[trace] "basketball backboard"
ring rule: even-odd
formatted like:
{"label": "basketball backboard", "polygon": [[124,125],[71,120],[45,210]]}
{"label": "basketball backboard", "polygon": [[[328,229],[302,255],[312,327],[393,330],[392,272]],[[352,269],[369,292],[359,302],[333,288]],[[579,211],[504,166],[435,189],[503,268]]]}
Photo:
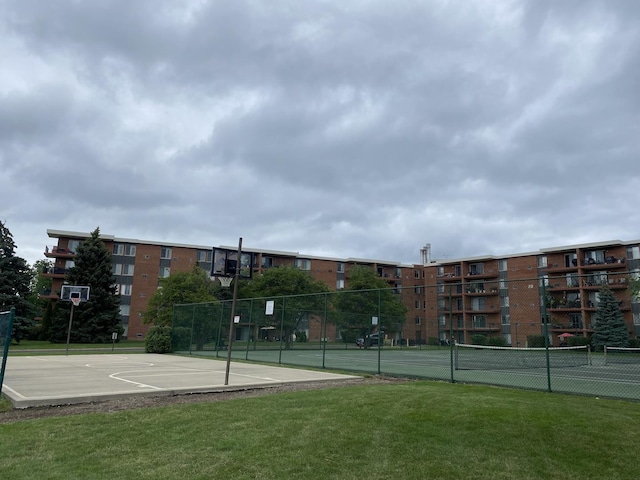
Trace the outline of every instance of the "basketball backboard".
{"label": "basketball backboard", "polygon": [[[229,249],[219,248],[213,247],[213,261],[210,276],[214,277],[215,276],[234,276],[235,274],[237,263],[237,252]],[[241,255],[239,276],[244,279],[248,279],[252,277],[253,269],[253,253],[242,252]]]}
{"label": "basketball backboard", "polygon": [[72,298],[80,298],[80,302],[85,302],[89,300],[90,286],[82,286],[62,285],[60,299],[63,301],[72,301]]}

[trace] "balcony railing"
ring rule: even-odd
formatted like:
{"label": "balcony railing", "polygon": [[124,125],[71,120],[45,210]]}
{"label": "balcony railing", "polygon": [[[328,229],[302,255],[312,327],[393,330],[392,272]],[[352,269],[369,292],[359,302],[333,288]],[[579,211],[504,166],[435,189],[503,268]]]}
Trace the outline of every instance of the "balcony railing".
{"label": "balcony railing", "polygon": [[63,276],[67,274],[69,270],[69,269],[58,267],[45,267],[42,271],[42,275],[45,276],[57,276],[55,275]]}

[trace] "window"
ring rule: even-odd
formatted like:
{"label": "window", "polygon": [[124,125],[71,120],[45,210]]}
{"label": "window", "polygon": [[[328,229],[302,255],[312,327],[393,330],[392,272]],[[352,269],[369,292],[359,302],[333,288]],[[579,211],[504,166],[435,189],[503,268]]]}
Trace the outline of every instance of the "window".
{"label": "window", "polygon": [[502,315],[501,320],[502,324],[505,325],[510,325],[510,315],[508,314],[504,315]]}
{"label": "window", "polygon": [[115,275],[132,276],[134,273],[134,265],[128,264],[114,264],[113,269],[114,276]]}
{"label": "window", "polygon": [[123,316],[129,316],[130,312],[130,305],[120,305],[120,315]]}
{"label": "window", "polygon": [[566,283],[567,287],[579,287],[579,279],[578,275],[574,273],[569,273],[571,274],[566,274],[565,279],[566,277]]}
{"label": "window", "polygon": [[469,268],[469,274],[472,275],[479,275],[483,274],[484,269],[484,265],[481,263],[474,263],[476,264],[471,264]]}
{"label": "window", "polygon": [[571,254],[565,254],[564,257],[565,263],[565,267],[568,267],[577,266],[577,254],[573,253]]}
{"label": "window", "polygon": [[585,252],[584,264],[588,265],[595,264],[600,264],[605,263],[605,250],[595,250],[593,251]]}
{"label": "window", "polygon": [[124,245],[122,244],[117,244],[117,243],[113,245],[113,255],[123,255],[124,251]]}
{"label": "window", "polygon": [[486,299],[483,297],[474,297],[476,298],[472,298],[471,305],[473,311],[481,311],[486,309]]}
{"label": "window", "polygon": [[419,294],[421,294],[422,290],[423,289],[419,286],[415,286],[414,289],[414,293]]}
{"label": "window", "polygon": [[128,285],[120,284],[118,285],[117,286],[117,292],[121,295],[126,296],[130,296],[132,291],[132,285]]}
{"label": "window", "polygon": [[547,256],[539,256],[538,259],[538,266],[539,268],[543,268],[547,267]]}
{"label": "window", "polygon": [[444,315],[440,315],[438,320],[439,324],[439,325],[444,326],[446,325],[446,318],[448,318]]}
{"label": "window", "polygon": [[136,254],[136,246],[134,245],[126,245],[124,255],[127,256],[135,256]]}
{"label": "window", "polygon": [[340,290],[345,288],[345,283],[344,279],[338,279],[336,283],[336,289]]}
{"label": "window", "polygon": [[[438,268],[437,266],[437,276],[439,277],[444,276],[444,268],[443,266],[439,266]],[[416,278],[418,278],[418,272],[416,269]]]}
{"label": "window", "polygon": [[295,259],[294,263],[295,267],[300,269],[303,270],[311,270],[311,260],[307,259]]}
{"label": "window", "polygon": [[342,262],[337,262],[336,269],[337,272],[339,273],[343,273],[345,272],[344,263]]}
{"label": "window", "polygon": [[197,261],[200,262],[211,262],[212,260],[212,251],[210,250],[201,250],[197,251]]}
{"label": "window", "polygon": [[570,328],[576,329],[580,329],[583,328],[582,317],[583,316],[579,313],[571,313],[569,318],[569,322]]}
{"label": "window", "polygon": [[400,278],[402,277],[402,273],[401,268],[397,268],[399,267],[395,268],[395,278]]}
{"label": "window", "polygon": [[[437,305],[439,309],[444,309],[446,308],[446,304],[445,299],[441,298],[437,300]],[[417,305],[416,304],[416,308],[419,308],[419,301],[416,301]]]}
{"label": "window", "polygon": [[159,272],[159,278],[164,278],[169,277],[170,273],[170,267],[160,267]]}
{"label": "window", "polygon": [[444,294],[445,292],[445,285],[443,284],[439,284],[437,287],[437,293],[440,294]]}
{"label": "window", "polygon": [[421,317],[417,316],[416,318],[415,316],[415,325],[421,325]]}
{"label": "window", "polygon": [[503,296],[505,297],[501,297],[501,306],[504,307],[509,307],[509,297],[507,296]]}
{"label": "window", "polygon": [[482,315],[474,315],[472,319],[473,323],[473,328],[486,328],[486,316]]}
{"label": "window", "polygon": [[634,325],[640,325],[640,313],[633,313],[633,321]]}
{"label": "window", "polygon": [[419,300],[415,300],[415,303],[414,304],[416,309],[419,309],[420,307],[420,302]]}
{"label": "window", "polygon": [[546,275],[542,275],[539,280],[539,285],[540,287],[544,286],[547,287],[549,286],[549,276],[545,274]]}
{"label": "window", "polygon": [[80,246],[81,242],[80,240],[69,240],[68,243],[68,249],[71,253],[75,253],[76,252],[78,247]]}
{"label": "window", "polygon": [[161,247],[161,259],[171,259],[172,255],[172,249],[168,247]]}
{"label": "window", "polygon": [[271,257],[267,257],[263,256],[261,260],[261,267],[264,268],[269,268],[273,266],[273,258]]}
{"label": "window", "polygon": [[627,257],[629,260],[636,259],[640,259],[640,247],[638,246],[631,246],[627,247]]}
{"label": "window", "polygon": [[507,260],[499,260],[499,264],[498,262],[499,267],[499,271],[507,271],[508,269]]}

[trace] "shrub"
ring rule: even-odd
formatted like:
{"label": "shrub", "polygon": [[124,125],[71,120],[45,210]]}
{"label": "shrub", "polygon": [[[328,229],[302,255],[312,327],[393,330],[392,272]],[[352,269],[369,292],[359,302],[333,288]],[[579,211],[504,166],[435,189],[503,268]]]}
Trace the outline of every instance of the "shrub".
{"label": "shrub", "polygon": [[570,346],[580,346],[589,345],[591,340],[587,337],[579,336],[575,336],[573,337],[568,337],[567,340],[567,345]]}
{"label": "shrub", "polygon": [[435,346],[441,345],[440,344],[440,342],[438,338],[436,337],[429,337],[428,340],[428,345]]}
{"label": "shrub", "polygon": [[145,339],[145,351],[148,353],[169,353],[172,351],[171,346],[171,327],[167,326],[155,326],[150,328]]}
{"label": "shrub", "polygon": [[474,345],[485,345],[487,341],[487,339],[486,335],[480,334],[474,334],[472,335],[471,336],[471,344]]}
{"label": "shrub", "polygon": [[544,335],[528,335],[527,338],[527,346],[530,348],[538,348],[545,347],[545,339]]}
{"label": "shrub", "polygon": [[492,346],[498,346],[502,347],[507,345],[506,341],[503,337],[499,336],[500,337],[489,337],[487,340],[487,345]]}
{"label": "shrub", "polygon": [[629,342],[629,347],[632,348],[640,348],[640,338],[634,338],[636,339],[631,339]]}
{"label": "shrub", "polygon": [[190,346],[191,340],[191,329],[187,327],[174,327],[171,333],[171,343],[172,351],[181,350],[188,350]]}
{"label": "shrub", "polygon": [[308,340],[307,336],[306,331],[297,331],[296,334],[296,342],[306,343]]}

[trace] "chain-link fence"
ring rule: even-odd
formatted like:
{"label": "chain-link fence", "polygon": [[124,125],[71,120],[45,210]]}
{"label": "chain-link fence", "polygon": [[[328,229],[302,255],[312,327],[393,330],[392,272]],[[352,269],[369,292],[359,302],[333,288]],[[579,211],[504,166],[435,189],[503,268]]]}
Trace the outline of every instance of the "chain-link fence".
{"label": "chain-link fence", "polygon": [[[453,382],[482,383],[528,389],[633,399],[640,399],[640,356],[636,348],[616,353],[593,350],[592,341],[598,317],[603,315],[602,287],[606,287],[615,299],[613,315],[625,324],[632,345],[636,337],[637,308],[623,282],[595,284],[572,277],[561,285],[546,277],[518,280],[478,277],[470,279],[436,279],[433,285],[416,285],[378,290],[341,291],[319,294],[237,300],[231,340],[232,358],[246,360],[352,372],[445,380]],[[177,305],[174,311],[172,347],[174,351],[200,355],[227,357],[232,301],[206,304]]]}
{"label": "chain-link fence", "polygon": [[2,351],[2,356],[0,366],[0,395],[2,392],[2,388],[8,352],[12,334],[12,331],[15,314],[15,309],[12,308],[8,311],[4,312],[0,312],[0,351]]}

